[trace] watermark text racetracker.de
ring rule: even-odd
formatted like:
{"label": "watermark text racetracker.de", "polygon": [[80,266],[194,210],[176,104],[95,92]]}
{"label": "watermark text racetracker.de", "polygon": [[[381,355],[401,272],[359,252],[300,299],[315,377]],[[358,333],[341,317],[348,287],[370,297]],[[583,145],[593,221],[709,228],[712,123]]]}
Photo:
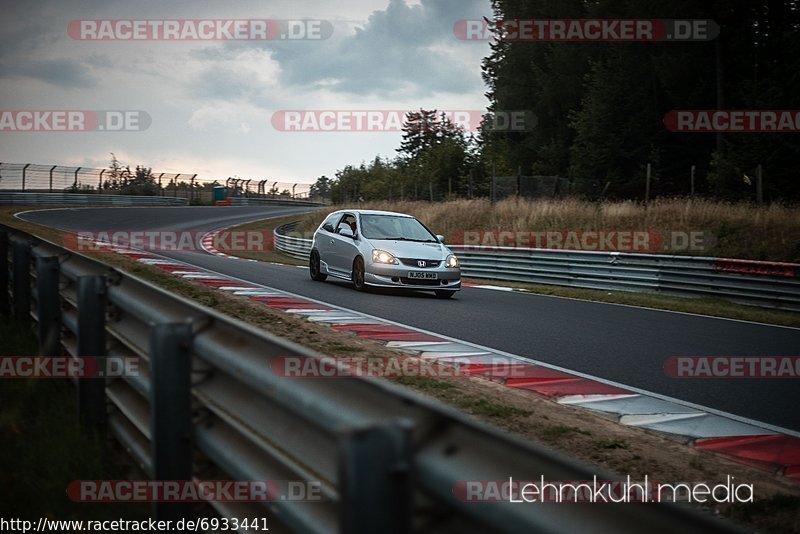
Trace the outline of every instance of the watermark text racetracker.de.
{"label": "watermark text racetracker.de", "polygon": [[298,356],[280,356],[270,361],[270,369],[276,376],[293,379],[304,379],[366,377],[390,379],[401,378],[457,379],[471,376],[491,374],[493,378],[522,378],[527,376],[528,366],[516,360],[501,356],[483,357],[473,357],[467,356],[445,359],[431,359],[400,355],[329,355],[320,357]]}
{"label": "watermark text racetracker.de", "polygon": [[680,231],[636,230],[579,230],[537,229],[535,230],[468,230],[455,232],[448,236],[448,243],[475,248],[528,248],[562,250],[631,252],[649,253],[669,251],[674,252],[698,252],[706,250],[715,244],[716,240],[713,234],[703,230]]}
{"label": "watermark text racetracker.de", "polygon": [[287,501],[304,502],[321,502],[329,499],[323,490],[322,482],[315,480],[224,480],[220,479],[208,480],[195,479],[191,480],[151,480],[74,480],[66,487],[66,494],[71,501],[85,503],[132,502],[200,502],[241,503]]}
{"label": "watermark text racetracker.de", "polygon": [[140,374],[139,360],[135,358],[107,356],[109,357],[71,356],[0,356],[0,379],[21,378],[75,378],[80,379],[89,378],[136,377]]}
{"label": "watermark text racetracker.de", "polygon": [[665,374],[670,377],[677,378],[698,378],[721,379],[752,378],[800,378],[800,357],[796,356],[672,356],[665,361],[664,368]]}
{"label": "watermark text racetracker.de", "polygon": [[[420,121],[408,123],[406,119],[416,113],[412,110],[392,109],[298,109],[296,110],[278,110],[273,113],[270,120],[273,129],[283,132],[400,132],[409,130],[418,131],[439,131],[453,127],[468,132],[486,131],[511,132],[521,132],[533,130],[538,122],[534,112],[523,110],[513,110],[486,112],[485,110],[437,110],[436,121]],[[440,121],[443,115],[448,122]]]}
{"label": "watermark text racetracker.de", "polygon": [[121,247],[152,251],[165,251],[202,252],[210,249],[224,253],[249,252],[264,252],[274,249],[274,240],[272,232],[267,230],[225,230],[216,232],[167,230],[91,230],[66,233],[64,237],[64,246],[71,250],[87,253],[102,252],[115,247]]}
{"label": "watermark text racetracker.de", "polygon": [[282,40],[324,40],[330,38],[333,33],[333,25],[329,20],[314,19],[114,19],[78,19],[70,21],[67,27],[67,33],[72,40],[107,41],[259,41]]}
{"label": "watermark text racetracker.de", "polygon": [[467,41],[471,40],[577,42],[601,42],[616,41],[620,42],[709,41],[715,39],[719,34],[719,27],[714,21],[702,19],[514,19],[500,19],[491,21],[485,19],[462,19],[455,22],[453,28],[454,35],[457,39]]}
{"label": "watermark text racetracker.de", "polygon": [[793,133],[800,132],[800,110],[673,110],[665,114],[663,122],[666,128],[671,132],[686,133],[702,133],[719,132],[742,133]]}
{"label": "watermark text racetracker.de", "polygon": [[32,109],[20,110],[2,109],[0,113],[0,132],[92,132],[96,131],[113,132],[137,132],[146,130],[152,124],[152,119],[147,112],[140,110],[36,110]]}

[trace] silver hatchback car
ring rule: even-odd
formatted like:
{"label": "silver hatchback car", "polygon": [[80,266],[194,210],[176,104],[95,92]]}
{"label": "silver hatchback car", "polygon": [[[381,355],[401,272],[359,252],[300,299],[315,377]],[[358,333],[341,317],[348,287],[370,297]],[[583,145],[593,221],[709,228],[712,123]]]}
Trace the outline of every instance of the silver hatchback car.
{"label": "silver hatchback car", "polygon": [[324,281],[329,276],[351,281],[357,290],[363,291],[370,287],[387,287],[434,291],[437,297],[450,298],[461,287],[461,277],[458,259],[443,243],[443,237],[435,235],[426,226],[413,216],[394,212],[367,210],[340,210],[329,215],[314,233],[309,265],[311,278],[316,281]]}

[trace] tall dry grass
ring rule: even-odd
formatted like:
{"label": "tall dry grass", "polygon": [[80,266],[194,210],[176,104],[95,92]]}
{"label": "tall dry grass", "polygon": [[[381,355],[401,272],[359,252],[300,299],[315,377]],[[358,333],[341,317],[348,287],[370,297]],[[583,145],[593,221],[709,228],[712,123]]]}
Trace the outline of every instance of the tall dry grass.
{"label": "tall dry grass", "polygon": [[760,207],[750,204],[691,199],[659,199],[646,208],[640,203],[629,201],[605,202],[600,203],[571,198],[533,200],[512,198],[496,202],[494,206],[486,199],[434,202],[408,201],[363,203],[356,206],[335,206],[305,216],[299,229],[312,230],[333,210],[347,207],[396,211],[414,215],[436,232],[447,236],[468,230],[524,231],[559,230],[620,230],[704,232],[713,237],[706,245],[705,250],[683,252],[688,254],[776,261],[800,262],[800,209],[776,204]]}

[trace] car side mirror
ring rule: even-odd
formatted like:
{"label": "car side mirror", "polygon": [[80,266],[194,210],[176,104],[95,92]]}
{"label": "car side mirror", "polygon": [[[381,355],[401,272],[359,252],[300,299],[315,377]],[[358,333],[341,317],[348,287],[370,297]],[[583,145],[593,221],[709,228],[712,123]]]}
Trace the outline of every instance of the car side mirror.
{"label": "car side mirror", "polygon": [[354,233],[352,229],[348,226],[343,226],[343,227],[339,229],[339,235],[353,239],[354,239]]}
{"label": "car side mirror", "polygon": [[327,223],[323,225],[322,229],[328,232],[333,233],[334,233],[334,229],[332,225],[333,224]]}
{"label": "car side mirror", "polygon": [[445,242],[445,236],[443,235],[437,234],[436,237],[439,242],[444,244]]}

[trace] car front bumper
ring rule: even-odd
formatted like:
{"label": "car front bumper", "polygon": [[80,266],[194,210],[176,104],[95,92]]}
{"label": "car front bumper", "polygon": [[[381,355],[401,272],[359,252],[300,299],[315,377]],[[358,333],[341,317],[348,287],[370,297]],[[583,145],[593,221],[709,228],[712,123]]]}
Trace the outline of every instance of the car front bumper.
{"label": "car front bumper", "polygon": [[[371,286],[429,290],[459,290],[461,283],[461,274],[459,268],[452,268],[416,269],[401,265],[387,265],[374,263],[365,267],[365,283]],[[410,272],[435,273],[438,277],[434,280],[412,279],[408,277]]]}

